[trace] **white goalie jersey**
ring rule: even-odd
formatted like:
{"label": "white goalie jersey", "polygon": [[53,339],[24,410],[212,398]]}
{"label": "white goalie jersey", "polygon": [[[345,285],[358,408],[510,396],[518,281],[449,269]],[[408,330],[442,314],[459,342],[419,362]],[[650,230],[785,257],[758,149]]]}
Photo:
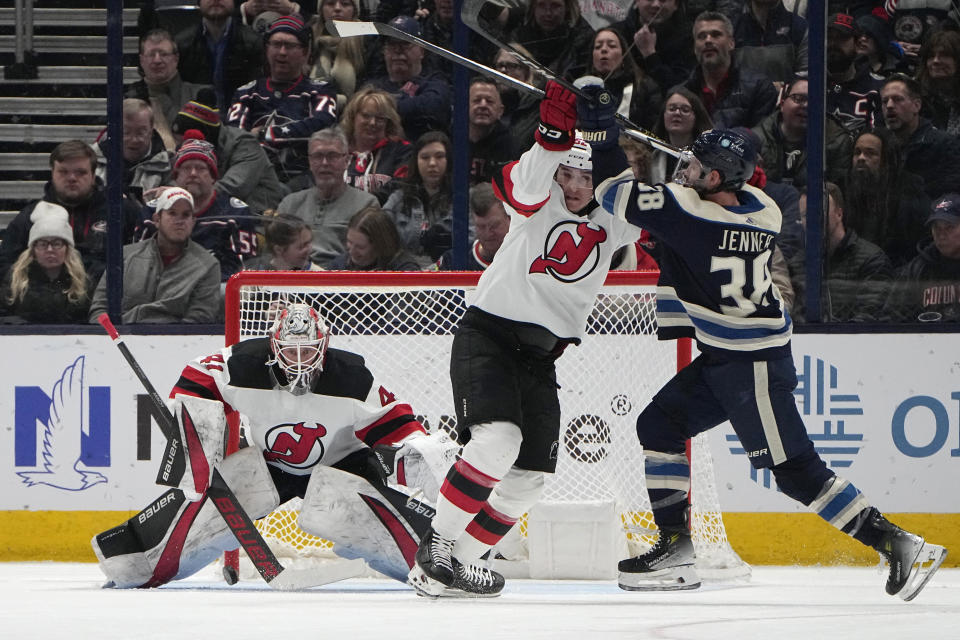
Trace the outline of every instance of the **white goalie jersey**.
{"label": "white goalie jersey", "polygon": [[491,314],[514,321],[536,324],[547,329],[557,337],[579,342],[599,290],[606,278],[614,253],[621,247],[639,239],[642,230],[613,216],[591,203],[592,209],[586,216],[575,215],[566,208],[562,188],[552,179],[567,151],[550,151],[536,144],[517,161],[506,166],[494,180],[494,192],[503,202],[511,220],[510,229],[493,261],[480,278],[473,305]]}
{"label": "white goalie jersey", "polygon": [[171,393],[171,397],[182,394],[221,402],[229,421],[245,417],[247,443],[262,450],[267,463],[294,475],[309,475],[316,465],[330,466],[361,449],[381,444],[395,444],[411,435],[426,433],[408,405],[398,402],[386,388],[375,381],[361,356],[332,348],[327,351],[323,374],[318,378],[310,393],[295,395],[278,388],[275,367],[265,365],[272,357],[267,337],[242,341],[215,354],[193,360],[186,366]]}

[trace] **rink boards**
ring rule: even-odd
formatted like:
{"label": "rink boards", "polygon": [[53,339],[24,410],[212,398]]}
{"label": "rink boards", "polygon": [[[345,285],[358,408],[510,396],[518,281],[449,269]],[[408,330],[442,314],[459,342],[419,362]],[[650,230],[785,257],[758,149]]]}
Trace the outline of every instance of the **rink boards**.
{"label": "rink boards", "polygon": [[[92,560],[89,537],[129,517],[159,493],[153,482],[162,443],[143,392],[110,342],[97,334],[65,336],[0,336],[0,345],[8,365],[0,374],[0,446],[6,454],[0,463],[0,547],[2,560]],[[917,335],[799,335],[793,340],[799,383],[796,394],[808,431],[822,456],[835,471],[851,480],[881,509],[894,515],[897,521],[948,547],[960,548],[960,499],[954,489],[960,456],[960,365],[956,360],[956,337],[950,334]],[[777,492],[766,472],[752,470],[728,424],[714,431],[712,442],[720,502],[731,543],[752,564],[874,563],[874,557]],[[221,348],[223,336],[128,336],[127,342],[162,395],[175,381],[185,361]],[[50,412],[61,417],[55,428],[48,428]],[[957,567],[957,553],[946,564]],[[391,371],[376,372],[389,380]]]}

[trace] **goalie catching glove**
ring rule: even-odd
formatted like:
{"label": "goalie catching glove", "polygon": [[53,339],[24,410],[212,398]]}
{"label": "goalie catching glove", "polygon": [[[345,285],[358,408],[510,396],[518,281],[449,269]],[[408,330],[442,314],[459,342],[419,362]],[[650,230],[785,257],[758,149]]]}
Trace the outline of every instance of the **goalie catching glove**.
{"label": "goalie catching glove", "polygon": [[551,80],[546,85],[545,96],[540,105],[540,121],[535,136],[536,141],[547,150],[554,151],[568,151],[574,143],[574,131],[577,119],[576,95],[561,85]]}
{"label": "goalie catching glove", "polygon": [[425,497],[432,502],[436,501],[440,487],[448,471],[455,461],[460,447],[444,433],[440,432],[429,435],[417,432],[396,444],[375,447],[375,452],[388,475],[388,483],[422,490]]}
{"label": "goalie catching glove", "polygon": [[583,95],[577,98],[577,112],[579,119],[579,124],[584,140],[590,144],[592,148],[598,150],[611,148],[618,144],[619,132],[619,126],[616,120],[617,103],[610,92],[603,85],[602,79],[594,76],[584,76],[574,81],[574,86],[578,88]]}

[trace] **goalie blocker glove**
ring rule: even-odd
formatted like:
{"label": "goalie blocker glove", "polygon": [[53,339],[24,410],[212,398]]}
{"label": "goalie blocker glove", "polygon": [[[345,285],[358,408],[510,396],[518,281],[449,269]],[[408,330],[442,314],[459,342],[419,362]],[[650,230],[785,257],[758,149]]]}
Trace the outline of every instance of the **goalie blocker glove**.
{"label": "goalie blocker glove", "polygon": [[602,79],[595,76],[584,76],[574,81],[574,86],[581,91],[582,95],[577,98],[577,112],[579,120],[579,124],[584,140],[590,144],[593,149],[599,150],[612,148],[618,144],[619,128],[616,119],[617,103],[608,89],[604,88]]}
{"label": "goalie blocker glove", "polygon": [[535,136],[536,141],[547,150],[554,151],[567,151],[573,146],[575,136],[574,131],[577,120],[576,95],[558,83],[551,80],[546,85],[545,96],[540,105],[540,121]]}

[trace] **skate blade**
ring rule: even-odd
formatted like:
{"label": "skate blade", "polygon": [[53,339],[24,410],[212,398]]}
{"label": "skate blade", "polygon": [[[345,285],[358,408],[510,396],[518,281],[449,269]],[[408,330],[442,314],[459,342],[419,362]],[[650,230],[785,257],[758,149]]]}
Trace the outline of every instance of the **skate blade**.
{"label": "skate blade", "polygon": [[621,589],[629,591],[666,591],[689,590],[698,589],[701,585],[701,581],[692,564],[683,566],[642,573],[624,572],[619,572],[618,579],[618,584]]}
{"label": "skate blade", "polygon": [[924,543],[914,563],[906,583],[897,595],[904,601],[910,601],[915,598],[929,581],[947,556],[947,550],[941,546],[928,543]]}
{"label": "skate blade", "polygon": [[443,591],[440,597],[451,598],[468,599],[487,598],[491,598],[500,596],[501,592],[489,593],[480,593],[470,592],[459,589],[447,587]]}
{"label": "skate blade", "polygon": [[426,576],[419,566],[415,565],[408,575],[407,582],[414,589],[418,596],[434,599],[439,598],[447,588],[441,583]]}

